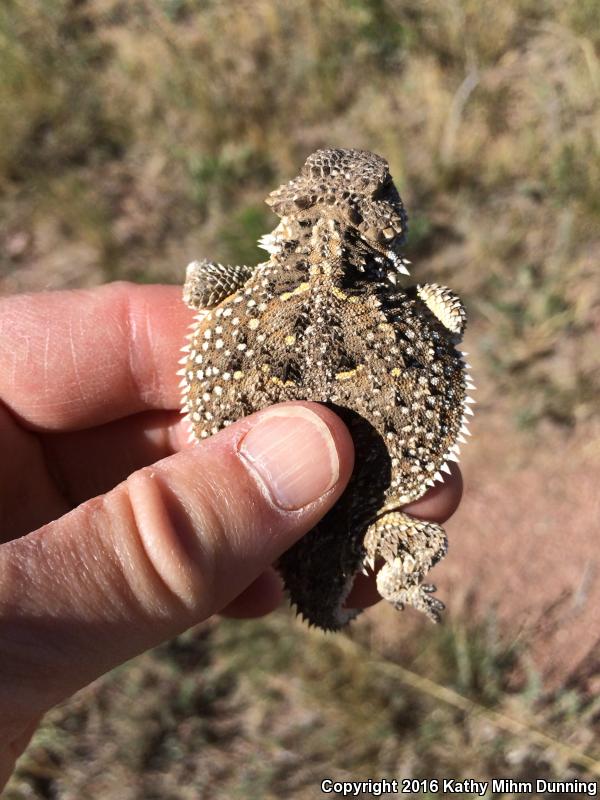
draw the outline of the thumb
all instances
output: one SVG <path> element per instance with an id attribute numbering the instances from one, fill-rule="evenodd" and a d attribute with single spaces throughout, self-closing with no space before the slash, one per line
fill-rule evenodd
<path id="1" fill-rule="evenodd" d="M 350 435 L 339 419 L 326 408 L 309 402 L 275 406 L 235 423 L 200 446 L 187 449 L 137 472 L 109 493 L 86 502 L 67 515 L 29 535 L 0 546 L 0 717 L 9 708 L 16 718 L 38 714 L 114 666 L 224 608 L 315 523 L 331 507 L 343 491 L 352 470 L 353 453 Z"/>

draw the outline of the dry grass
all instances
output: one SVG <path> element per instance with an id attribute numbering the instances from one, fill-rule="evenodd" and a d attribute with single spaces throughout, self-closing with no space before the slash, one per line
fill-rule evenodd
<path id="1" fill-rule="evenodd" d="M 387 157 L 412 217 L 408 254 L 418 274 L 449 284 L 467 298 L 483 381 L 511 399 L 515 420 L 532 429 L 542 419 L 573 427 L 597 415 L 600 380 L 596 354 L 600 312 L 600 8 L 595 0 L 483 0 L 324 0 L 241 0 L 235 3 L 192 0 L 5 0 L 0 6 L 0 278 L 4 291 L 93 284 L 116 278 L 180 282 L 183 264 L 199 254 L 249 263 L 261 258 L 253 242 L 275 222 L 262 200 L 276 182 L 291 177 L 309 152 L 322 145 L 370 148 Z M 416 775 L 457 775 L 566 776 L 566 762 L 527 738 L 501 732 L 483 715 L 476 718 L 405 686 L 277 616 L 266 623 L 209 625 L 199 637 L 184 637 L 116 672 L 51 716 L 7 795 L 10 800 L 38 797 L 313 797 L 318 776 Z M 583 751 L 591 746 L 598 711 L 583 708 L 578 694 L 563 692 L 550 701 L 536 691 L 534 676 L 513 687 L 515 654 L 483 632 L 456 628 L 420 639 L 402 662 L 477 701 L 544 728 Z M 398 654 L 380 653 L 382 666 Z"/>
<path id="2" fill-rule="evenodd" d="M 465 294 L 495 381 L 516 392 L 521 422 L 529 424 L 545 416 L 570 425 L 592 414 L 599 376 L 589 341 L 600 301 L 596 272 L 600 249 L 600 68 L 596 3 L 510 2 L 402 3 L 391 0 L 332 0 L 322 3 L 268 0 L 231 3 L 39 0 L 36 4 L 8 0 L 0 11 L 0 109 L 1 271 L 7 292 L 30 286 L 93 283 L 112 278 L 179 280 L 182 263 L 200 252 L 231 260 L 257 261 L 255 238 L 274 223 L 262 201 L 271 185 L 292 175 L 310 150 L 328 144 L 371 148 L 388 156 L 413 217 L 409 252 L 430 275 L 449 282 Z"/>
<path id="3" fill-rule="evenodd" d="M 517 650 L 499 644 L 492 624 L 471 632 L 458 626 L 429 631 L 414 642 L 410 651 L 374 653 L 368 623 L 355 630 L 355 642 L 309 631 L 282 612 L 264 621 L 246 623 L 222 622 L 203 626 L 113 672 L 52 713 L 25 757 L 6 795 L 7 800 L 23 800 L 29 797 L 59 797 L 64 800 L 86 797 L 130 799 L 145 798 L 314 798 L 324 777 L 356 781 L 371 777 L 474 777 L 481 780 L 509 775 L 516 780 L 594 778 L 600 774 L 600 754 L 595 743 L 599 705 L 584 701 L 576 691 L 559 693 L 551 702 L 541 694 L 534 675 L 525 676 L 518 692 L 509 691 L 508 674 L 520 656 Z"/>

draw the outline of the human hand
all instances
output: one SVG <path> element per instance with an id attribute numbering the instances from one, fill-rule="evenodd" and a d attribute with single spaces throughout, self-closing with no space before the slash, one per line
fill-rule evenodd
<path id="1" fill-rule="evenodd" d="M 0 300 L 0 599 L 0 790 L 46 710 L 116 665 L 218 612 L 241 617 L 265 614 L 281 602 L 281 585 L 270 565 L 335 503 L 347 483 L 353 464 L 352 442 L 346 428 L 330 410 L 312 403 L 283 404 L 241 420 L 199 446 L 190 446 L 178 413 L 179 395 L 174 366 L 191 314 L 181 301 L 178 287 L 136 286 L 119 283 L 93 290 L 16 296 Z M 409 509 L 416 515 L 443 522 L 453 512 L 461 496 L 458 471 Z M 377 600 L 373 584 L 360 577 L 348 603 L 363 607 Z"/>

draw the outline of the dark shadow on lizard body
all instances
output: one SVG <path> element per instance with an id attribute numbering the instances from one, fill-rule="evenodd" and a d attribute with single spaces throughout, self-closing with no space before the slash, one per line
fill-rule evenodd
<path id="1" fill-rule="evenodd" d="M 330 607 L 329 601 L 332 594 L 338 597 L 345 597 L 351 588 L 355 575 L 362 569 L 365 555 L 363 540 L 368 527 L 382 506 L 385 493 L 390 483 L 390 458 L 382 438 L 372 426 L 355 412 L 332 404 L 326 404 L 341 417 L 351 432 L 355 449 L 355 468 L 348 486 L 343 496 L 315 527 L 280 558 L 277 565 L 293 604 L 307 621 L 325 630 L 338 629 L 340 621 Z"/>

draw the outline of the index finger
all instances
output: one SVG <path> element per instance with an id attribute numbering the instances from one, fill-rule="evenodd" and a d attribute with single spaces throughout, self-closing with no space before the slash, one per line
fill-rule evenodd
<path id="1" fill-rule="evenodd" d="M 118 282 L 96 288 L 20 295 L 0 299 L 0 398 L 27 427 L 40 430 L 75 430 L 97 425 L 145 410 L 179 408 L 177 363 L 187 327 L 192 320 L 192 312 L 182 303 L 180 287 L 141 285 Z"/>

